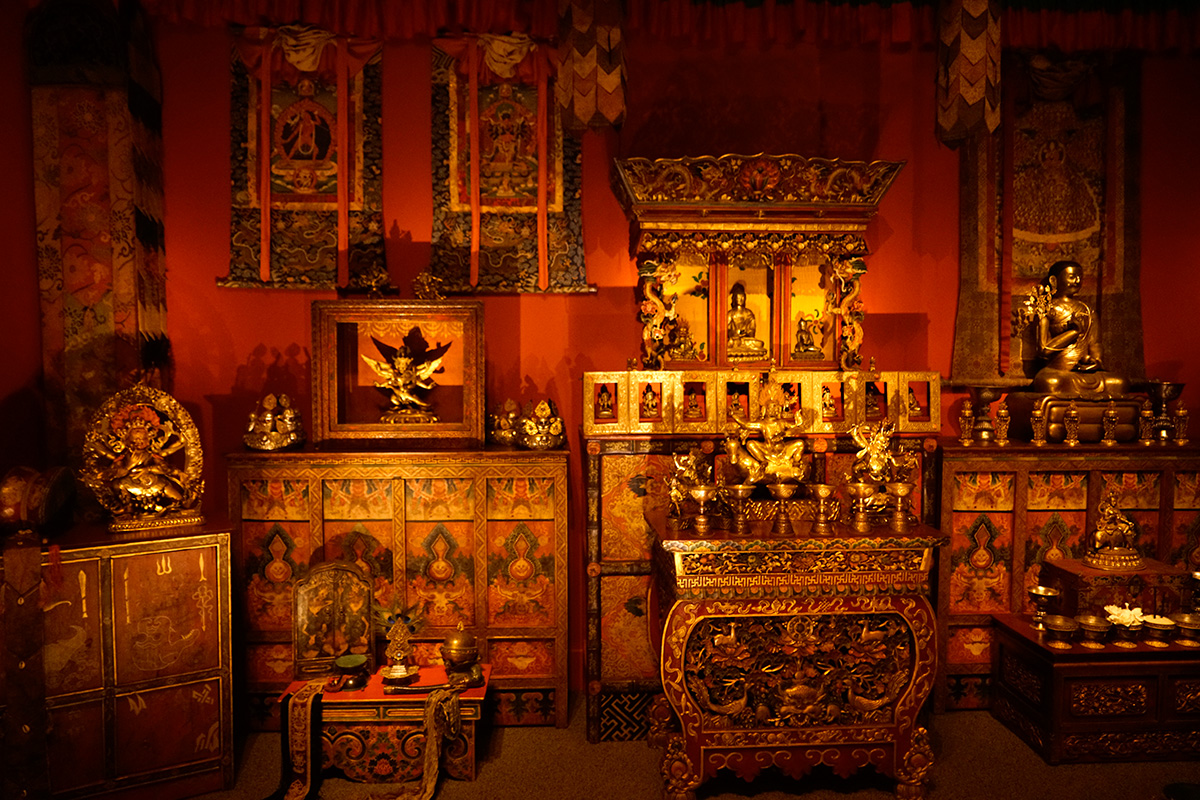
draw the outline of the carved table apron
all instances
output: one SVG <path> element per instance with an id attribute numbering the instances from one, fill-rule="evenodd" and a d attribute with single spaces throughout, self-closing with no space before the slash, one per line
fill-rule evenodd
<path id="1" fill-rule="evenodd" d="M 932 687 L 937 657 L 935 616 L 928 598 L 932 550 L 943 541 L 936 530 L 918 525 L 901 534 L 882 527 L 864 535 L 839 526 L 831 537 L 740 537 L 720 530 L 704 534 L 667 530 L 661 518 L 650 522 L 661 534 L 658 546 L 659 605 L 667 609 L 662 626 L 661 673 L 665 699 L 673 713 L 657 712 L 660 723 L 651 740 L 665 747 L 663 763 L 664 795 L 671 800 L 691 800 L 697 787 L 725 767 L 748 781 L 772 765 L 797 778 L 823 763 L 844 777 L 867 765 L 897 780 L 897 797 L 922 798 L 933 757 L 926 729 L 918 725 L 918 715 Z"/>

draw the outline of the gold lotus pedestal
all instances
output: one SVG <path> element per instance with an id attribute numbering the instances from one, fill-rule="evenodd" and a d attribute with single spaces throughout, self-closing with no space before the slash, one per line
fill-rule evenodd
<path id="1" fill-rule="evenodd" d="M 660 576 L 662 620 L 661 675 L 664 695 L 652 712 L 651 743 L 663 747 L 664 797 L 670 800 L 693 800 L 698 786 L 725 768 L 748 780 L 770 765 L 799 776 L 821 763 L 843 776 L 868 766 L 895 780 L 899 798 L 923 798 L 933 757 L 927 730 L 918 724 L 918 714 L 933 685 L 937 659 L 936 624 L 929 598 L 933 550 L 946 541 L 931 527 L 913 524 L 903 533 L 883 525 L 860 531 L 825 519 L 829 534 L 814 535 L 812 519 L 794 519 L 791 537 L 764 536 L 714 528 L 706 532 L 671 526 L 664 512 L 649 518 L 656 535 L 657 561 L 667 573 Z"/>

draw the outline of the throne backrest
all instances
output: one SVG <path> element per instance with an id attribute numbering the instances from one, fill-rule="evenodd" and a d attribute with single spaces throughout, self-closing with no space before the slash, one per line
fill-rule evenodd
<path id="1" fill-rule="evenodd" d="M 368 579 L 356 565 L 344 562 L 328 562 L 317 565 L 303 578 L 297 581 L 294 588 L 293 613 L 294 679 L 304 680 L 333 674 L 336 670 L 333 662 L 341 656 L 362 654 L 366 656 L 369 671 L 374 669 L 373 588 Z"/>

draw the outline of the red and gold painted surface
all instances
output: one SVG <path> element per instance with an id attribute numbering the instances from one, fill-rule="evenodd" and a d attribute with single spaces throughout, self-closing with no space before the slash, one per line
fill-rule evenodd
<path id="1" fill-rule="evenodd" d="M 845 776 L 868 766 L 897 781 L 897 795 L 920 799 L 933 758 L 926 731 L 917 724 L 917 714 L 932 688 L 938 659 L 936 623 L 928 594 L 934 549 L 945 540 L 923 525 L 901 534 L 882 528 L 865 535 L 837 528 L 831 538 L 741 538 L 726 531 L 673 533 L 659 523 L 663 567 L 664 610 L 661 674 L 664 693 L 675 715 L 676 729 L 667 733 L 663 764 L 665 797 L 691 800 L 703 782 L 726 768 L 748 781 L 769 765 L 797 778 L 821 763 Z"/>
<path id="2" fill-rule="evenodd" d="M 601 657 L 601 676 L 605 682 L 654 678 L 658 675 L 658 651 L 657 630 L 653 629 L 649 611 L 650 576 L 610 576 L 601 583 L 600 627 L 603 646 Z"/>
<path id="3" fill-rule="evenodd" d="M 381 676 L 377 671 L 362 690 L 343 692 L 321 692 L 319 712 L 314 709 L 315 725 L 306 724 L 308 711 L 299 699 L 309 684 L 300 680 L 289 685 L 282 695 L 283 706 L 289 709 L 288 745 L 284 750 L 289 763 L 282 765 L 284 778 L 304 777 L 310 790 L 318 789 L 319 775 L 308 771 L 311 766 L 327 772 L 335 772 L 349 780 L 364 783 L 397 783 L 419 779 L 423 776 L 426 739 L 425 721 L 426 701 L 433 690 L 446 682 L 446 673 L 442 666 L 423 666 L 411 691 L 401 694 L 385 694 Z M 461 692 L 458 696 L 461 731 L 442 745 L 440 767 L 448 777 L 473 781 L 476 773 L 476 723 L 482 718 L 484 701 L 487 696 L 491 670 L 484 665 L 484 684 Z M 320 731 L 319 742 L 311 741 L 314 728 Z"/>
<path id="4" fill-rule="evenodd" d="M 440 665 L 439 644 L 460 622 L 476 635 L 483 662 L 497 662 L 493 690 L 510 692 L 508 707 L 500 702 L 499 718 L 521 724 L 566 724 L 566 707 L 555 700 L 567 697 L 567 473 L 565 452 L 505 451 L 448 451 L 420 453 L 245 453 L 229 457 L 230 509 L 241 541 L 238 585 L 244 594 L 247 626 L 246 665 L 248 682 L 255 697 L 276 697 L 294 675 L 291 654 L 292 586 L 319 562 L 350 562 L 372 581 L 374 603 L 388 609 L 416 607 L 422 622 L 412 640 L 417 664 Z M 256 725 L 270 725 L 270 717 L 256 717 Z"/>

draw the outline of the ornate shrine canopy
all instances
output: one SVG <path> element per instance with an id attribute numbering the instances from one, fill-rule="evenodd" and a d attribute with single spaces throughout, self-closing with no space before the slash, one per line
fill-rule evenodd
<path id="1" fill-rule="evenodd" d="M 939 0 L 624 0 L 623 26 L 626 33 L 718 43 L 815 41 L 845 44 L 878 41 L 895 45 L 932 46 L 938 41 Z M 339 33 L 397 39 L 423 38 L 462 32 L 524 33 L 537 38 L 553 38 L 559 33 L 559 0 L 348 0 L 339 3 L 305 0 L 141 0 L 149 15 L 171 21 L 215 25 L 260 25 L 264 22 L 313 24 Z M 1005 0 L 1002 10 L 1000 0 L 948 0 L 943 5 L 979 16 L 985 9 L 1002 18 L 1002 46 L 1017 48 L 1057 48 L 1065 51 L 1095 49 L 1129 49 L 1149 51 L 1191 50 L 1200 46 L 1200 6 L 1192 0 Z M 572 0 L 571 5 L 610 9 L 614 3 L 619 9 L 623 0 Z"/>

